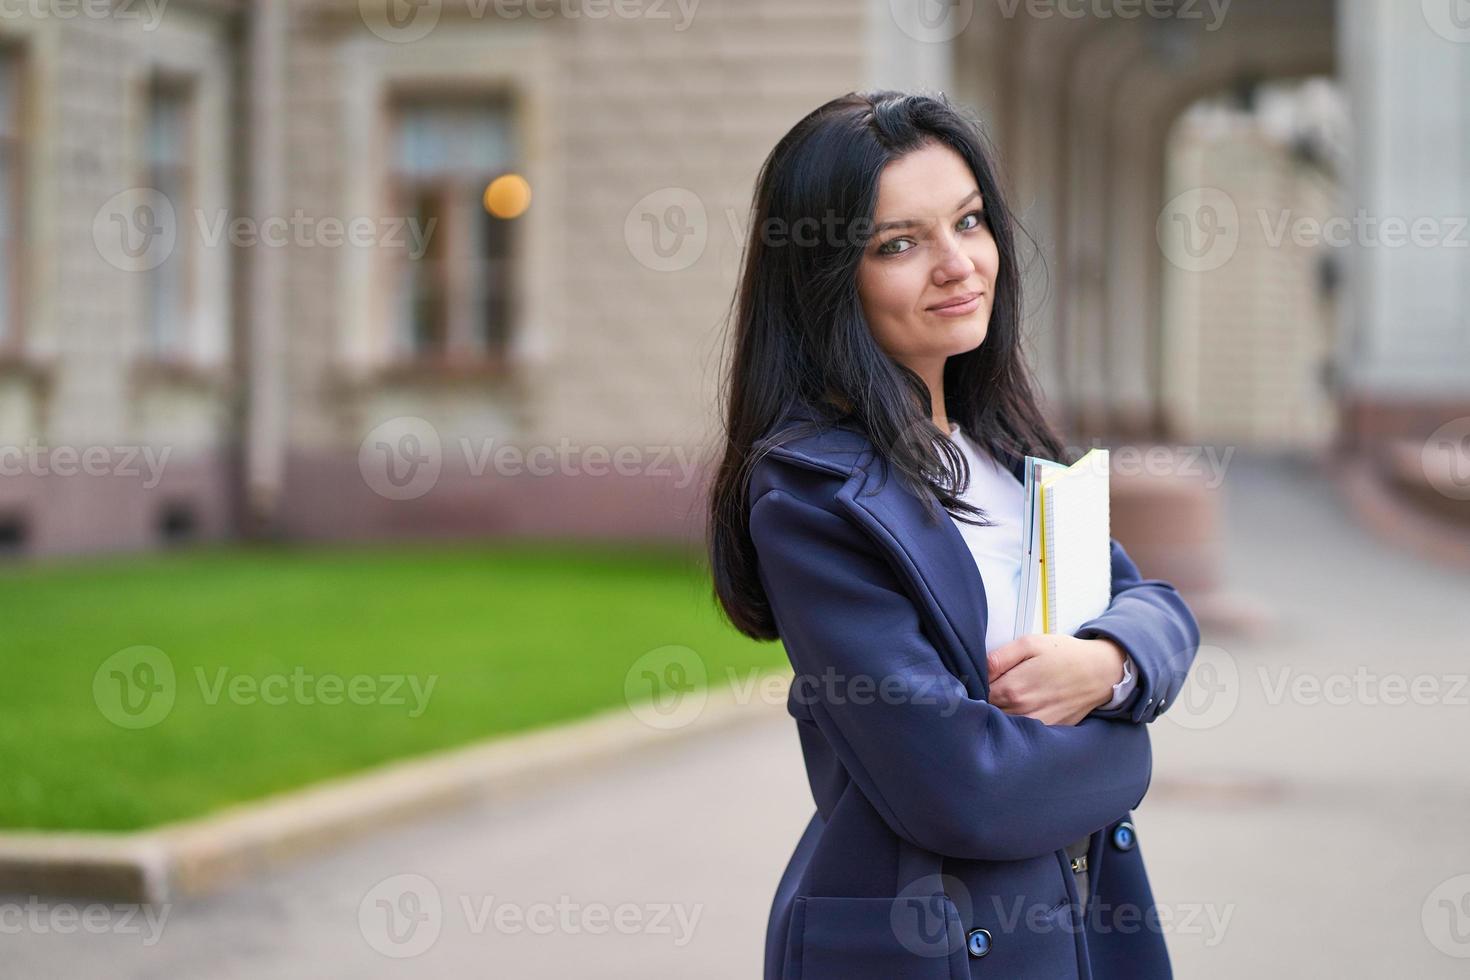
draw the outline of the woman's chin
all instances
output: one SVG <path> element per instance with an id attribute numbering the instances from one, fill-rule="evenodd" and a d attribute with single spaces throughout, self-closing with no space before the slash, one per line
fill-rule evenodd
<path id="1" fill-rule="evenodd" d="M 951 348 L 947 353 L 952 354 L 958 354 L 967 352 L 980 346 L 986 338 L 988 331 L 988 321 L 977 316 L 954 325 L 951 329 L 951 333 L 947 346 Z"/>

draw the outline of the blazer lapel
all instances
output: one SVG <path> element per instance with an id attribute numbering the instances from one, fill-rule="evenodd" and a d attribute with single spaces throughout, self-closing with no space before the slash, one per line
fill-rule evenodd
<path id="1" fill-rule="evenodd" d="M 908 491 L 862 433 L 838 425 L 777 451 L 795 454 L 830 471 L 849 474 L 836 496 L 840 505 L 867 530 L 908 585 L 949 669 L 964 683 L 970 696 L 987 699 L 989 687 L 985 643 L 988 609 L 982 578 L 962 534 L 931 494 L 927 501 L 933 512 L 926 512 L 926 502 Z M 1004 460 L 1019 481 L 1023 476 L 1023 459 L 1007 453 Z"/>
<path id="2" fill-rule="evenodd" d="M 947 665 L 975 698 L 988 698 L 988 672 L 984 642 L 988 614 L 987 601 L 980 573 L 960 532 L 934 500 L 934 512 L 926 515 L 924 503 L 889 474 L 881 490 L 873 492 L 887 463 L 875 457 L 854 473 L 839 491 L 836 499 L 860 525 L 865 526 L 909 586 L 931 629 L 932 636 L 951 657 Z"/>

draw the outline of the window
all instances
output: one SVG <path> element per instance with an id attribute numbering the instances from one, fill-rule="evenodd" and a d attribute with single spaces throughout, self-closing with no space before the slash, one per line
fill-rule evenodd
<path id="1" fill-rule="evenodd" d="M 162 543 L 166 545 L 184 544 L 194 540 L 198 534 L 198 517 L 196 509 L 187 501 L 176 500 L 165 503 L 157 515 L 157 534 Z"/>
<path id="2" fill-rule="evenodd" d="M 161 193 L 174 208 L 176 237 L 174 247 L 160 265 L 147 271 L 147 350 L 154 359 L 177 360 L 187 352 L 190 302 L 190 242 L 192 177 L 189 152 L 191 93 L 187 84 L 156 79 L 149 85 L 147 114 L 145 158 L 146 166 L 145 185 Z"/>
<path id="3" fill-rule="evenodd" d="M 0 512 L 0 557 L 23 555 L 26 551 L 28 539 L 28 523 L 25 515 L 18 512 Z"/>
<path id="4" fill-rule="evenodd" d="M 20 303 L 19 294 L 22 223 L 22 104 L 20 86 L 19 54 L 15 49 L 0 48 L 0 347 L 12 346 L 18 341 Z"/>
<path id="5" fill-rule="evenodd" d="M 482 203 L 487 185 L 498 176 L 519 171 L 511 100 L 503 96 L 479 98 L 397 98 L 392 109 L 392 161 L 389 190 L 393 217 L 405 217 L 413 229 L 403 233 L 403 246 L 389 249 L 393 272 L 392 282 L 396 353 L 400 359 L 452 362 L 503 361 L 509 345 L 514 306 L 515 219 L 495 218 Z M 422 255 L 415 254 L 414 241 L 423 241 Z"/>

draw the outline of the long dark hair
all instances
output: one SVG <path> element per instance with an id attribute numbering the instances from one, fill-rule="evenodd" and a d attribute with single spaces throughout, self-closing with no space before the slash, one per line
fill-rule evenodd
<path id="1" fill-rule="evenodd" d="M 757 441 L 765 447 L 810 430 L 810 422 L 771 432 L 791 409 L 801 407 L 821 425 L 840 425 L 861 432 L 909 489 L 969 523 L 988 524 L 981 510 L 960 499 L 970 477 L 962 453 L 931 420 L 931 395 L 919 374 L 889 357 L 874 339 L 859 302 L 857 272 L 874 219 L 881 172 L 888 162 L 936 141 L 955 150 L 971 167 L 984 201 L 983 214 L 998 248 L 999 267 L 986 339 L 975 349 L 948 357 L 943 368 L 945 413 L 991 453 L 1037 454 L 1061 461 L 1062 443 L 1040 412 L 1020 342 L 1021 280 L 1012 217 L 1001 194 L 986 137 L 978 121 L 942 95 L 884 91 L 847 93 L 807 114 L 776 144 L 758 173 L 738 290 L 733 301 L 733 351 L 724 385 L 725 448 L 710 489 L 707 536 L 715 597 L 736 629 L 756 639 L 774 639 L 779 635 L 756 571 L 756 557 L 749 533 L 748 483 Z"/>

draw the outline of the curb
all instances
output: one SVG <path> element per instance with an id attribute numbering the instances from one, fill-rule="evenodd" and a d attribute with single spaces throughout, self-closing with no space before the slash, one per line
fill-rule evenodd
<path id="1" fill-rule="evenodd" d="M 0 892 L 75 896 L 129 902 L 159 903 L 207 894 L 249 876 L 411 819 L 470 803 L 503 790 L 520 789 L 551 781 L 615 755 L 645 747 L 676 742 L 733 725 L 786 714 L 785 700 L 763 699 L 754 685 L 742 693 L 733 686 L 707 689 L 707 698 L 692 718 L 673 727 L 657 727 L 640 717 L 639 711 L 658 713 L 648 704 L 611 708 L 579 721 L 550 726 L 388 764 L 254 802 L 235 805 L 208 815 L 143 831 L 110 834 L 82 832 L 0 832 Z M 756 684 L 774 675 L 789 685 L 790 667 L 759 673 Z"/>

